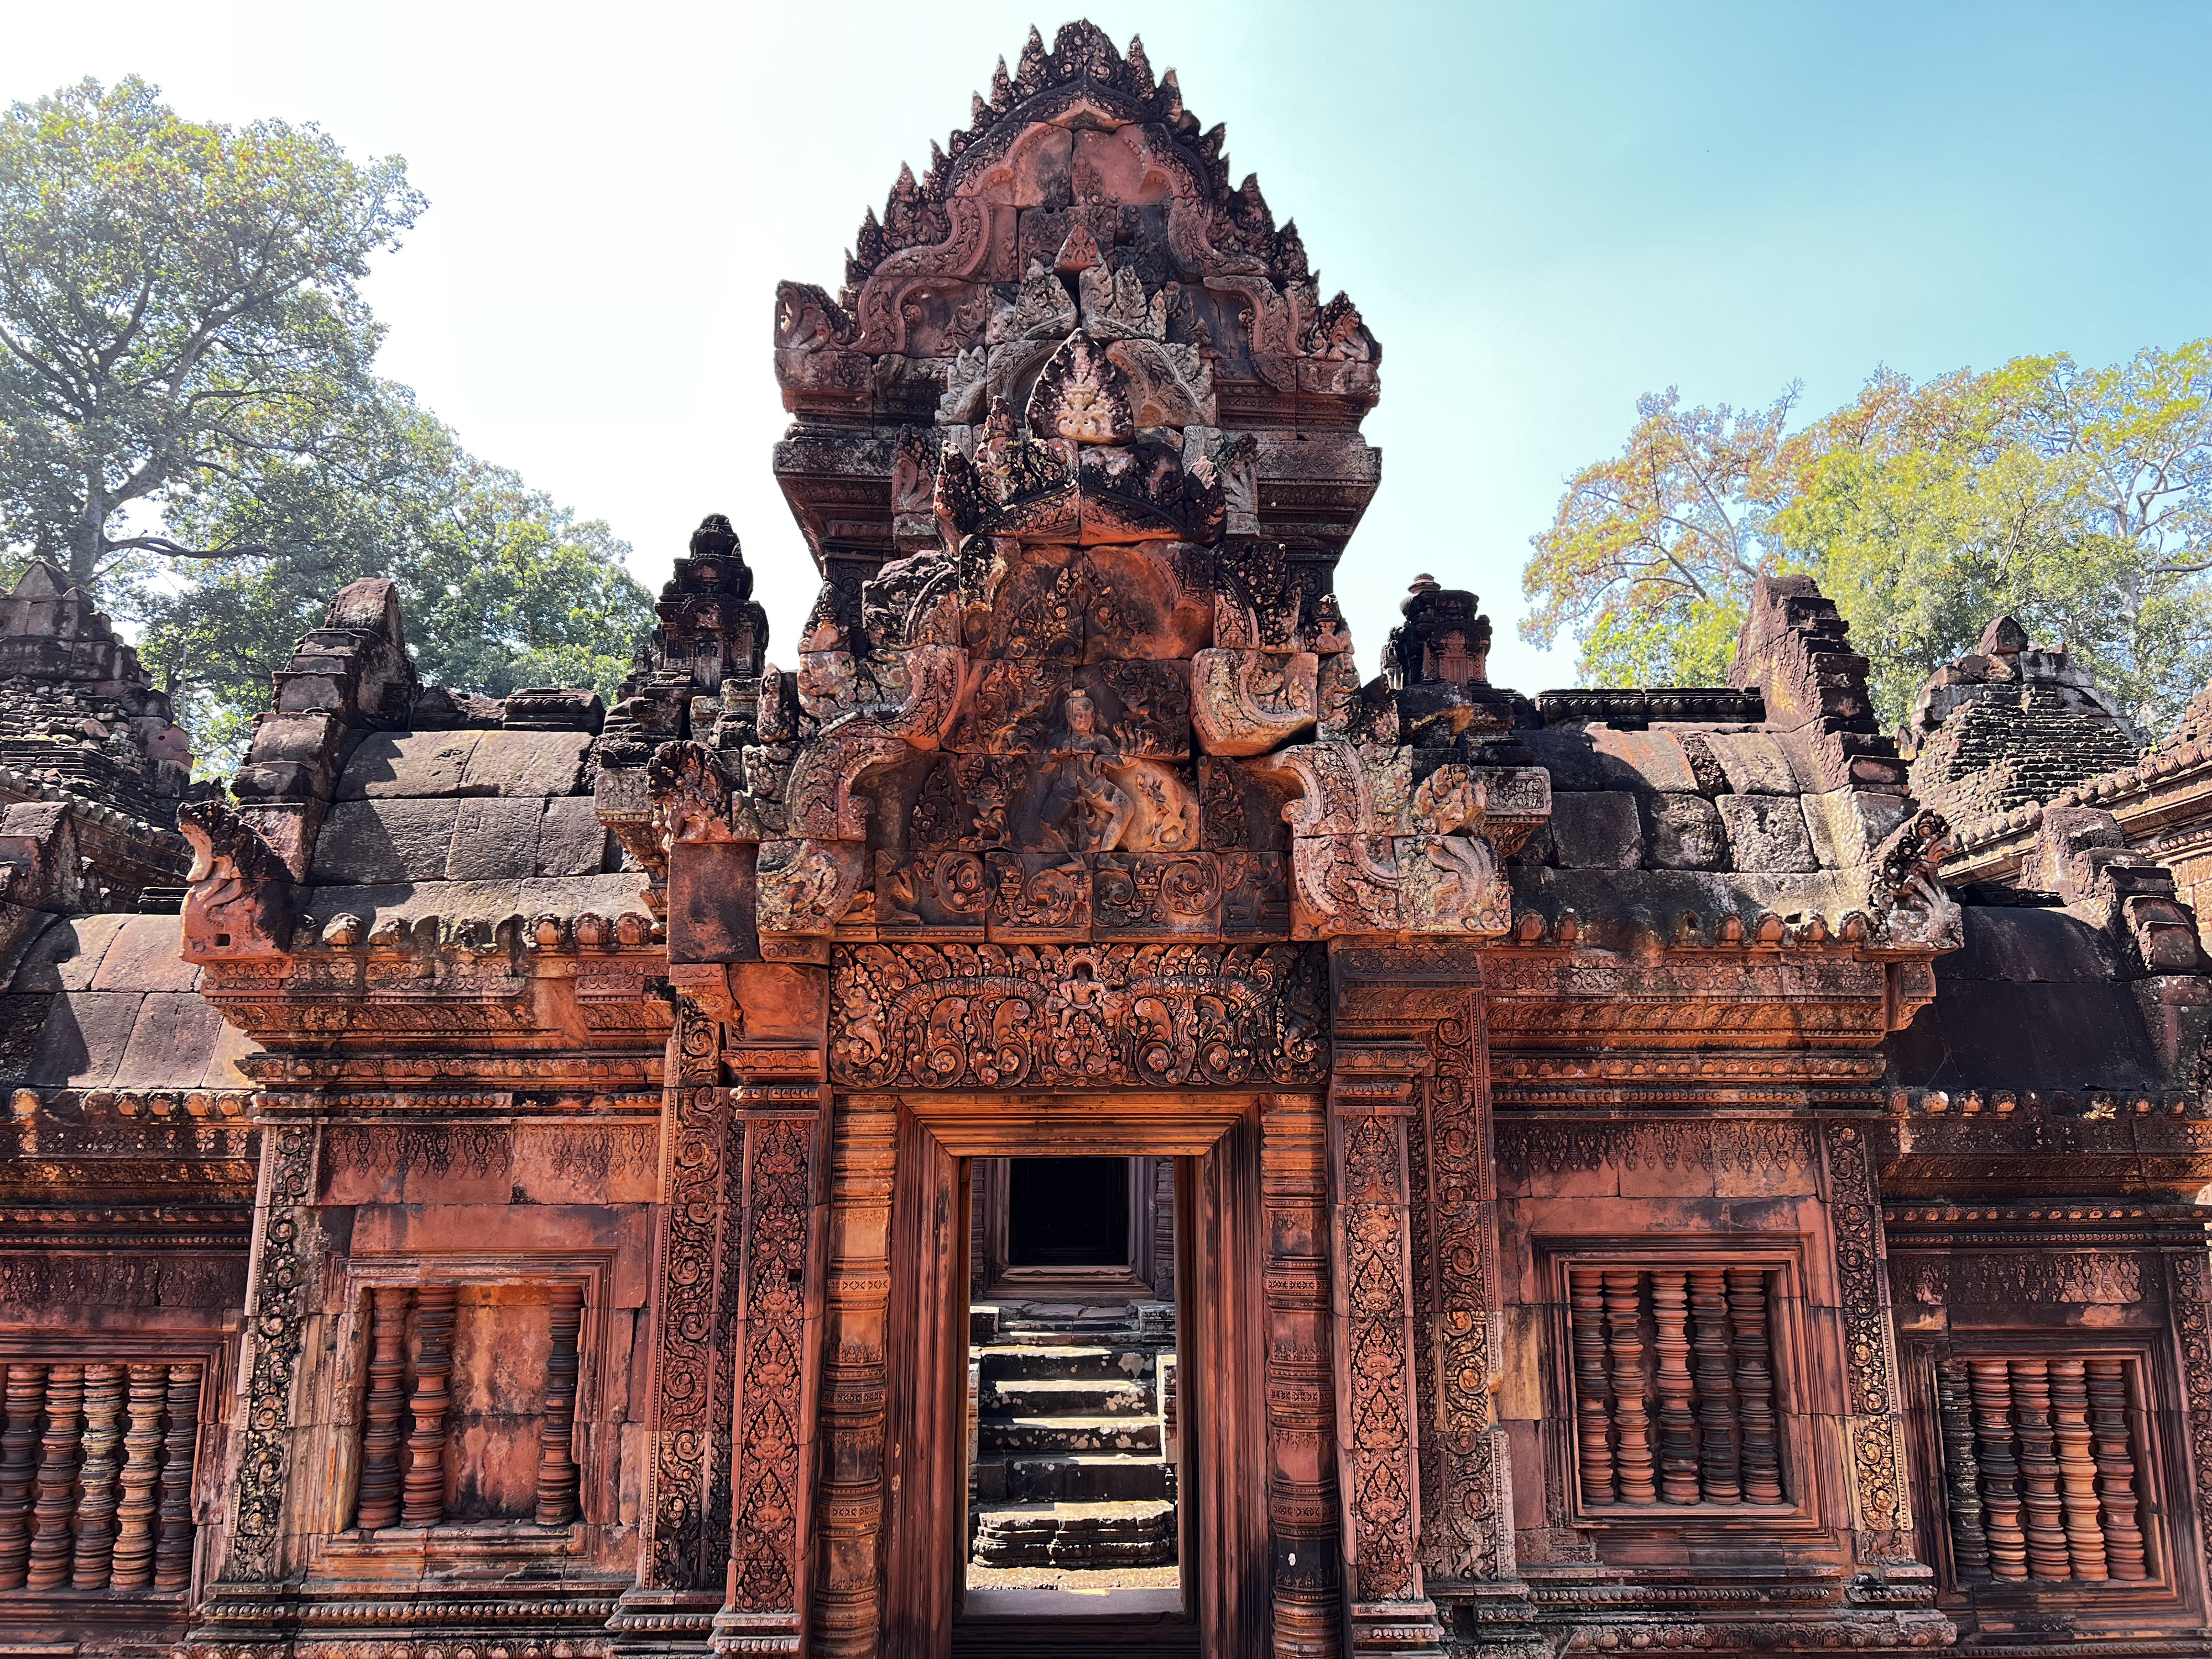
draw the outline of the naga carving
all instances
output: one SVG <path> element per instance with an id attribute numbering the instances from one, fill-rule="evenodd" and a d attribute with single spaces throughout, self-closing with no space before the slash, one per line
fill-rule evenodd
<path id="1" fill-rule="evenodd" d="M 178 811 L 179 827 L 193 850 L 184 912 L 185 952 L 190 960 L 203 961 L 283 955 L 290 947 L 292 880 L 284 863 L 234 809 L 219 797 L 184 805 Z"/>

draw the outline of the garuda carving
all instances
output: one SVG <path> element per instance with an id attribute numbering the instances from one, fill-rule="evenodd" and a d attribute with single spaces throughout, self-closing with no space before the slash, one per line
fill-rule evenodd
<path id="1" fill-rule="evenodd" d="M 1325 1078 L 1326 970 L 1319 955 L 1287 945 L 1176 945 L 1062 946 L 870 945 L 839 950 L 833 965 L 830 1067 L 834 1080 L 854 1087 L 1067 1089 L 1310 1084 Z"/>

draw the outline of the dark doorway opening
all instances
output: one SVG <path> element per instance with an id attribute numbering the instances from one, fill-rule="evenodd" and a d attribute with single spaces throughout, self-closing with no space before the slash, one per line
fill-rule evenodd
<path id="1" fill-rule="evenodd" d="M 1007 1261 L 1014 1267 L 1120 1267 L 1129 1263 L 1130 1175 L 1127 1158 L 1012 1158 L 1008 1173 Z"/>

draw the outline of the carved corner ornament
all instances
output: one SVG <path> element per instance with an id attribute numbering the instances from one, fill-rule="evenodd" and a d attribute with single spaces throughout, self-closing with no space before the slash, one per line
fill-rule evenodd
<path id="1" fill-rule="evenodd" d="M 218 798 L 184 805 L 179 810 L 179 827 L 193 850 L 183 913 L 183 955 L 195 963 L 284 956 L 290 945 L 292 878 L 283 861 L 228 802 Z"/>

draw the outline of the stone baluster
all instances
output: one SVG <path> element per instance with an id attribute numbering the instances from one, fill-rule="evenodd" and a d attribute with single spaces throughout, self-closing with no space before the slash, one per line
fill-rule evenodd
<path id="1" fill-rule="evenodd" d="M 1743 1498 L 1750 1504 L 1778 1504 L 1785 1501 L 1780 1474 L 1778 1427 L 1773 1404 L 1765 1269 L 1749 1267 L 1727 1270 L 1728 1295 L 1735 1342 L 1735 1376 L 1741 1431 Z"/>
<path id="2" fill-rule="evenodd" d="M 578 1468 L 574 1457 L 574 1427 L 579 1372 L 579 1346 L 583 1293 L 582 1285 L 571 1282 L 553 1285 L 550 1297 L 550 1346 L 540 1435 L 540 1456 L 537 1480 L 535 1520 L 539 1526 L 564 1526 L 575 1516 L 579 1486 Z"/>
<path id="3" fill-rule="evenodd" d="M 2002 1359 L 1974 1359 L 1968 1364 L 1976 1420 L 1976 1452 L 1983 1478 L 1982 1489 L 1991 1571 L 1996 1580 L 2020 1581 L 2028 1577 L 2027 1542 L 2021 1526 L 2018 1465 L 2011 1423 L 2012 1397 L 2006 1364 Z"/>
<path id="4" fill-rule="evenodd" d="M 2009 1364 L 2015 1432 L 2019 1446 L 2030 1577 L 2043 1579 L 2064 1579 L 2071 1577 L 2071 1563 L 2061 1517 L 2060 1474 L 2051 1419 L 2049 1379 L 2045 1361 L 2015 1358 Z"/>
<path id="5" fill-rule="evenodd" d="M 1936 1391 L 1943 1459 L 1947 1510 L 1949 1518 L 1954 1568 L 1960 1582 L 1986 1582 L 1990 1576 L 1988 1540 L 1983 1527 L 1983 1509 L 1971 1406 L 1970 1385 L 1965 1364 L 1956 1360 L 1944 1360 L 1936 1366 Z"/>
<path id="6" fill-rule="evenodd" d="M 1741 1500 L 1740 1434 L 1731 1353 L 1724 1269 L 1699 1267 L 1690 1270 L 1696 1389 L 1700 1430 L 1700 1472 L 1703 1498 L 1708 1504 L 1735 1504 Z"/>
<path id="7" fill-rule="evenodd" d="M 7 1368 L 5 1393 L 5 1430 L 0 1433 L 0 1589 L 20 1589 L 24 1583 L 31 1534 L 31 1509 L 40 1423 L 46 1407 L 46 1368 L 43 1364 L 16 1362 Z"/>
<path id="8" fill-rule="evenodd" d="M 1607 1504 L 1616 1501 L 1615 1476 L 1610 1442 L 1609 1388 L 1602 1276 L 1598 1268 L 1576 1267 L 1570 1270 L 1571 1323 L 1577 1380 L 1577 1431 L 1583 1503 L 1586 1505 Z"/>
<path id="9" fill-rule="evenodd" d="M 1655 1329 L 1662 1498 L 1668 1503 L 1693 1504 L 1698 1502 L 1698 1439 L 1689 1360 L 1686 1274 L 1680 1270 L 1654 1270 L 1651 1274 Z"/>
<path id="10" fill-rule="evenodd" d="M 112 1364 L 86 1367 L 84 1458 L 81 1471 L 71 1585 L 77 1589 L 106 1589 L 111 1573 L 118 1498 L 118 1480 L 122 1437 L 121 1419 L 125 1395 L 125 1371 Z"/>
<path id="11" fill-rule="evenodd" d="M 156 1364 L 133 1364 L 128 1367 L 127 1430 L 124 1443 L 125 1459 L 120 1475 L 122 1496 L 118 1508 L 110 1586 L 117 1590 L 149 1588 L 153 1582 L 158 1510 L 157 1488 L 162 1441 L 161 1419 L 167 1395 L 167 1367 Z"/>
<path id="12" fill-rule="evenodd" d="M 412 1286 L 381 1285 L 371 1288 L 371 1350 L 362 1416 L 362 1461 L 357 1487 L 356 1526 L 368 1532 L 396 1524 L 400 1514 L 402 1418 L 404 1405 L 405 1324 L 414 1296 Z"/>
<path id="13" fill-rule="evenodd" d="M 445 1491 L 445 1418 L 451 1401 L 447 1389 L 456 1300 L 454 1286 L 422 1286 L 416 1302 L 417 1352 L 416 1383 L 411 1403 L 414 1428 L 407 1443 L 407 1466 L 404 1480 L 401 1524 L 411 1528 L 435 1527 L 442 1521 Z"/>
<path id="14" fill-rule="evenodd" d="M 155 1559 L 155 1589 L 164 1591 L 187 1589 L 191 1581 L 194 1527 L 192 1501 L 202 1374 L 200 1364 L 193 1362 L 169 1365 L 159 1511 L 159 1534 Z"/>
<path id="15" fill-rule="evenodd" d="M 1656 1501 L 1646 1406 L 1640 1329 L 1642 1274 L 1638 1269 L 1607 1269 L 1602 1275 L 1611 1359 L 1613 1413 L 1618 1439 L 1616 1462 L 1621 1502 L 1644 1505 Z"/>
<path id="16" fill-rule="evenodd" d="M 2052 1420 L 2057 1443 L 2064 1527 L 2073 1578 L 2101 1583 L 2109 1577 L 2105 1542 L 2100 1518 L 2085 1368 L 2081 1359 L 2053 1359 L 2049 1365 Z"/>
<path id="17" fill-rule="evenodd" d="M 2134 1452 L 2130 1431 L 2128 1368 L 2124 1359 L 2090 1359 L 2084 1365 L 2104 1539 L 2110 1576 L 2117 1580 L 2140 1581 L 2148 1577 L 2143 1535 L 2139 1527 Z"/>
<path id="18" fill-rule="evenodd" d="M 69 1582 L 73 1547 L 70 1522 L 74 1516 L 86 1368 L 77 1365 L 52 1366 L 47 1377 L 46 1425 L 36 1483 L 33 1535 L 31 1540 L 27 1583 L 33 1590 L 60 1589 Z"/>

